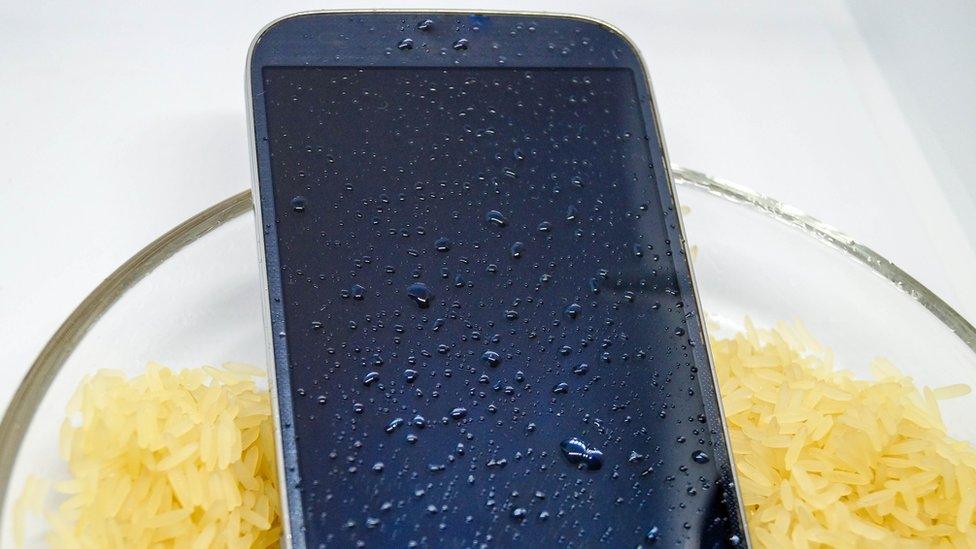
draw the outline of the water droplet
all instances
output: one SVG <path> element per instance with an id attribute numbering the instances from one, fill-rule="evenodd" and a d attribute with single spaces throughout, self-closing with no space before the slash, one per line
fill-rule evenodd
<path id="1" fill-rule="evenodd" d="M 589 280 L 589 285 L 590 291 L 594 294 L 599 294 L 601 290 L 600 283 L 598 279 L 594 277 Z"/>
<path id="2" fill-rule="evenodd" d="M 458 407 L 453 409 L 450 413 L 451 418 L 457 420 L 464 418 L 467 414 L 467 409 L 463 407 Z"/>
<path id="3" fill-rule="evenodd" d="M 551 229 L 552 225 L 551 223 L 547 221 L 542 221 L 538 226 L 538 230 L 541 232 L 549 232 Z"/>
<path id="4" fill-rule="evenodd" d="M 497 367 L 501 364 L 502 360 L 500 354 L 494 351 L 488 351 L 484 352 L 481 359 L 488 363 L 489 366 L 493 367 Z"/>
<path id="5" fill-rule="evenodd" d="M 507 226 L 507 220 L 502 213 L 496 210 L 491 210 L 486 213 L 486 220 L 491 224 L 499 227 L 503 227 Z"/>
<path id="6" fill-rule="evenodd" d="M 363 300 L 365 296 L 366 290 L 362 285 L 356 284 L 352 286 L 350 292 L 352 297 L 356 300 Z"/>
<path id="7" fill-rule="evenodd" d="M 676 336 L 681 336 L 685 335 L 686 331 L 683 328 L 679 327 L 675 329 L 674 332 Z"/>
<path id="8" fill-rule="evenodd" d="M 404 38 L 397 44 L 397 48 L 404 51 L 413 49 L 413 40 L 410 38 Z"/>
<path id="9" fill-rule="evenodd" d="M 364 386 L 370 386 L 378 380 L 380 376 L 379 372 L 371 371 L 364 376 L 363 381 Z"/>
<path id="10" fill-rule="evenodd" d="M 564 382 L 560 382 L 553 387 L 552 392 L 555 394 L 564 394 L 568 393 L 569 389 L 569 385 Z"/>
<path id="11" fill-rule="evenodd" d="M 581 467 L 585 466 L 588 470 L 597 470 L 601 468 L 603 464 L 603 454 L 598 450 L 589 447 L 580 438 L 572 437 L 563 441 L 560 445 L 563 454 L 570 463 Z"/>
<path id="12" fill-rule="evenodd" d="M 291 205 L 294 212 L 304 212 L 306 208 L 306 201 L 305 197 L 299 195 L 294 197 L 291 201 Z"/>
<path id="13" fill-rule="evenodd" d="M 468 40 L 464 38 L 460 38 L 453 43 L 452 47 L 456 50 L 460 51 L 468 49 Z"/>
<path id="14" fill-rule="evenodd" d="M 512 321 L 518 319 L 518 315 L 517 311 L 513 310 L 506 310 L 505 313 L 505 318 L 508 320 Z"/>
<path id="15" fill-rule="evenodd" d="M 510 249 L 510 253 L 513 258 L 519 258 L 523 255 L 524 251 L 524 244 L 521 242 L 515 242 Z"/>
<path id="16" fill-rule="evenodd" d="M 428 31 L 433 29 L 434 22 L 430 19 L 425 19 L 417 24 L 417 29 L 423 31 Z"/>
<path id="17" fill-rule="evenodd" d="M 321 405 L 325 405 L 327 402 L 327 397 L 323 395 L 320 395 L 317 399 L 318 404 Z"/>
<path id="18" fill-rule="evenodd" d="M 697 463 L 702 464 L 708 463 L 710 459 L 706 452 L 698 450 L 692 453 L 692 460 Z"/>
<path id="19" fill-rule="evenodd" d="M 568 221 L 573 221 L 577 218 L 578 212 L 577 208 L 571 204 L 567 209 L 565 219 Z"/>
<path id="20" fill-rule="evenodd" d="M 385 467 L 383 462 L 377 462 L 373 465 L 372 470 L 377 473 L 381 473 L 384 469 L 384 467 Z"/>
<path id="21" fill-rule="evenodd" d="M 416 370 L 410 369 L 404 370 L 404 378 L 407 383 L 413 383 L 417 379 L 419 374 Z"/>
<path id="22" fill-rule="evenodd" d="M 432 291 L 423 283 L 414 283 L 407 288 L 407 296 L 415 302 L 419 308 L 424 309 L 428 308 L 432 302 L 434 295 Z"/>
<path id="23" fill-rule="evenodd" d="M 440 237 L 435 243 L 435 247 L 437 251 L 442 252 L 446 252 L 450 250 L 452 246 L 452 241 L 445 237 Z"/>
<path id="24" fill-rule="evenodd" d="M 565 308 L 564 312 L 567 317 L 571 319 L 575 319 L 579 316 L 582 309 L 580 305 L 576 303 L 572 303 Z"/>
<path id="25" fill-rule="evenodd" d="M 659 529 L 656 525 L 648 530 L 645 536 L 645 540 L 649 543 L 657 543 L 659 536 Z"/>
<path id="26" fill-rule="evenodd" d="M 385 433 L 392 433 L 404 423 L 404 419 L 399 417 L 390 421 L 385 428 Z"/>
<path id="27" fill-rule="evenodd" d="M 579 375 L 583 375 L 587 373 L 589 368 L 587 364 L 586 363 L 583 363 L 579 364 L 573 368 L 573 373 Z"/>
<path id="28" fill-rule="evenodd" d="M 527 515 L 527 509 L 520 507 L 515 507 L 511 512 L 511 517 L 519 522 L 524 521 Z"/>

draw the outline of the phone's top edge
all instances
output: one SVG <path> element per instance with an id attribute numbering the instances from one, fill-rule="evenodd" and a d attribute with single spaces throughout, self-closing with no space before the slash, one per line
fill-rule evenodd
<path id="1" fill-rule="evenodd" d="M 486 10 L 436 9 L 431 10 L 415 9 L 362 9 L 312 10 L 302 11 L 284 15 L 271 21 L 258 30 L 252 39 L 248 48 L 246 63 L 247 72 L 251 70 L 254 51 L 262 39 L 270 30 L 286 21 L 308 16 L 321 15 L 358 15 L 375 14 L 390 15 L 394 14 L 415 15 L 420 14 L 443 15 L 482 15 L 532 17 L 565 19 L 590 24 L 603 29 L 621 38 L 624 43 L 632 50 L 636 57 L 641 58 L 639 50 L 631 38 L 618 27 L 604 20 L 589 15 L 558 12 Z"/>

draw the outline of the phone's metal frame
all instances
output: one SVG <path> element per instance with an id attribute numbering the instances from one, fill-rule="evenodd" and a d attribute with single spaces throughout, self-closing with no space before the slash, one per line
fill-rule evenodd
<path id="1" fill-rule="evenodd" d="M 684 237 L 685 229 L 671 171 L 667 148 L 649 71 L 641 51 L 629 37 L 615 26 L 599 19 L 583 15 L 524 11 L 485 10 L 481 11 L 459 10 L 380 9 L 342 10 L 317 10 L 293 13 L 271 21 L 254 36 L 248 49 L 245 72 L 246 101 L 252 181 L 252 197 L 254 206 L 258 255 L 261 267 L 262 302 L 269 375 L 269 387 L 275 427 L 280 500 L 284 544 L 288 547 L 305 547 L 305 537 L 295 538 L 291 528 L 291 519 L 294 513 L 301 515 L 300 498 L 291 503 L 289 495 L 292 487 L 285 486 L 286 478 L 285 467 L 297 467 L 297 462 L 285 463 L 297 459 L 297 449 L 287 446 L 282 436 L 281 412 L 278 389 L 280 382 L 277 378 L 270 290 L 264 239 L 265 230 L 262 210 L 254 114 L 254 96 L 252 88 L 252 62 L 255 49 L 267 31 L 284 21 L 295 18 L 318 15 L 335 15 L 402 14 L 406 16 L 433 15 L 466 16 L 470 15 L 513 16 L 536 18 L 562 18 L 599 26 L 621 38 L 635 55 L 644 75 L 655 130 L 664 163 L 662 167 L 670 197 L 674 204 L 674 215 L 677 219 L 677 229 L 680 236 L 679 249 L 692 280 L 696 277 Z M 731 477 L 737 504 L 737 519 L 741 526 L 742 546 L 751 547 L 743 503 L 722 401 L 718 394 L 718 381 L 714 366 L 713 355 L 706 329 L 699 295 L 692 286 L 681 290 L 692 293 L 698 313 L 697 320 L 710 371 L 712 394 L 702 394 L 717 404 L 718 422 L 709 414 L 708 428 L 720 430 L 728 451 L 727 474 Z M 290 396 L 290 380 L 284 379 L 285 389 Z M 290 399 L 285 399 L 289 415 L 291 411 Z M 703 393 L 708 393 L 707 388 L 702 386 Z"/>

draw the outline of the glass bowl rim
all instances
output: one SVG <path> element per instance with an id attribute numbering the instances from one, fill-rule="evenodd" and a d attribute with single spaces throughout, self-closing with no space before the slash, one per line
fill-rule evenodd
<path id="1" fill-rule="evenodd" d="M 6 497 L 21 443 L 41 401 L 50 385 L 86 333 L 125 292 L 173 255 L 221 225 L 252 210 L 251 190 L 245 190 L 226 199 L 184 221 L 146 246 L 119 267 L 91 292 L 65 320 L 45 345 L 31 366 L 12 397 L 0 423 L 0 514 L 5 510 Z M 671 166 L 672 180 L 677 184 L 691 187 L 757 211 L 798 230 L 847 255 L 886 279 L 925 308 L 956 335 L 965 345 L 976 353 L 976 328 L 946 302 L 912 276 L 886 258 L 837 229 L 791 206 L 745 187 L 686 168 Z"/>

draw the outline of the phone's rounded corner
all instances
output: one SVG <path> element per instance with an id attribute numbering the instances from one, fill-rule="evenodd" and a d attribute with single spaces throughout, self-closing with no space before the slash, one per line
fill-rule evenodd
<path id="1" fill-rule="evenodd" d="M 617 26 L 605 20 L 587 15 L 579 14 L 553 14 L 550 16 L 566 19 L 585 26 L 603 34 L 605 38 L 615 41 L 617 46 L 625 50 L 636 59 L 642 59 L 641 54 L 635 42 L 622 30 Z"/>
<path id="2" fill-rule="evenodd" d="M 282 28 L 298 19 L 309 16 L 311 12 L 295 12 L 277 18 L 269 22 L 261 28 L 257 32 L 252 39 L 247 52 L 247 71 L 253 71 L 255 61 L 260 63 L 261 55 L 261 48 L 267 45 L 271 37 L 282 31 Z"/>

